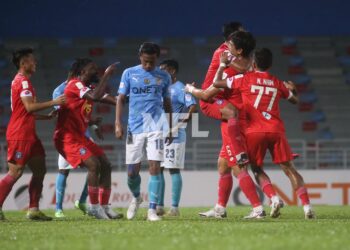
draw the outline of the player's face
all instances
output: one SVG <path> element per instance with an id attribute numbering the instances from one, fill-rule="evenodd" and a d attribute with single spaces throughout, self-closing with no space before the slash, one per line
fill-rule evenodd
<path id="1" fill-rule="evenodd" d="M 32 74 L 36 72 L 36 66 L 37 62 L 35 56 L 33 54 L 29 54 L 21 59 L 20 65 L 24 70 L 26 72 L 30 74 Z"/>
<path id="2" fill-rule="evenodd" d="M 160 69 L 165 71 L 171 75 L 173 78 L 175 75 L 175 70 L 170 67 L 169 67 L 164 64 L 163 64 L 159 66 Z"/>
<path id="3" fill-rule="evenodd" d="M 232 41 L 228 41 L 227 43 L 229 50 L 231 54 L 237 57 L 237 56 L 241 55 L 242 51 L 242 49 L 237 49 L 235 45 Z"/>
<path id="4" fill-rule="evenodd" d="M 143 69 L 147 71 L 151 71 L 155 69 L 158 57 L 157 58 L 157 54 L 146 54 L 144 53 L 140 55 L 140 59 L 141 63 Z"/>
<path id="5" fill-rule="evenodd" d="M 94 83 L 98 83 L 99 81 L 99 76 L 98 67 L 96 63 L 92 62 L 91 62 L 84 68 L 84 72 L 83 72 L 85 80 L 88 84 Z"/>

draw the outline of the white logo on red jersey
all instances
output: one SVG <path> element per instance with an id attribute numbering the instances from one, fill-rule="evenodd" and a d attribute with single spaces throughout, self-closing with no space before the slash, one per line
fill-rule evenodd
<path id="1" fill-rule="evenodd" d="M 29 86 L 28 81 L 22 81 L 22 88 L 25 89 L 29 88 Z"/>
<path id="2" fill-rule="evenodd" d="M 78 82 L 75 84 L 78 89 L 83 89 L 84 87 L 82 83 L 80 82 Z"/>

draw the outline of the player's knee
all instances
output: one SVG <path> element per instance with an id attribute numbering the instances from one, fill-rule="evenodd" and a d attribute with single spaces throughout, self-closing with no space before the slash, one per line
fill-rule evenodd
<path id="1" fill-rule="evenodd" d="M 128 164 L 128 176 L 132 178 L 137 177 L 139 173 L 139 164 Z"/>
<path id="2" fill-rule="evenodd" d="M 9 174 L 16 179 L 18 179 L 22 176 L 23 172 L 23 168 L 10 168 L 9 170 Z"/>
<path id="3" fill-rule="evenodd" d="M 64 169 L 60 169 L 59 172 L 61 174 L 67 177 L 69 174 L 69 170 Z"/>

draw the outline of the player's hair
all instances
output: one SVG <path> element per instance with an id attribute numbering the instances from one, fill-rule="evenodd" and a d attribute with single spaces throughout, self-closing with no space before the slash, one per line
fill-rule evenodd
<path id="1" fill-rule="evenodd" d="M 241 30 L 239 29 L 243 29 L 243 27 L 242 23 L 235 21 L 234 22 L 230 22 L 223 25 L 222 29 L 222 33 L 225 40 L 226 41 L 227 41 L 230 35 L 235 32 Z"/>
<path id="2" fill-rule="evenodd" d="M 252 34 L 250 32 L 242 31 L 236 31 L 230 35 L 229 40 L 235 45 L 236 49 L 242 49 L 242 55 L 243 57 L 247 57 L 250 56 L 250 55 L 255 48 L 256 44 L 256 41 Z"/>
<path id="3" fill-rule="evenodd" d="M 176 70 L 175 71 L 177 74 L 179 71 L 179 65 L 177 61 L 173 59 L 167 59 L 169 60 L 165 60 L 160 63 L 160 65 L 166 65 L 166 66 L 171 68 Z"/>
<path id="4" fill-rule="evenodd" d="M 80 76 L 82 71 L 88 64 L 94 62 L 91 59 L 87 58 L 76 58 L 71 67 L 69 71 L 69 77 L 71 78 Z"/>
<path id="5" fill-rule="evenodd" d="M 265 71 L 271 67 L 272 65 L 273 60 L 273 56 L 271 50 L 267 48 L 260 48 L 262 49 L 257 49 L 254 53 L 254 59 L 257 66 L 259 70 Z"/>
<path id="6" fill-rule="evenodd" d="M 31 48 L 27 47 L 25 48 L 21 48 L 17 50 L 12 53 L 12 61 L 16 68 L 19 69 L 20 67 L 20 63 L 21 59 L 28 56 L 29 55 L 34 53 L 34 50 Z"/>
<path id="7" fill-rule="evenodd" d="M 151 55 L 156 54 L 158 58 L 160 54 L 160 48 L 157 44 L 150 42 L 145 42 L 140 46 L 139 51 L 139 55 L 146 54 Z"/>

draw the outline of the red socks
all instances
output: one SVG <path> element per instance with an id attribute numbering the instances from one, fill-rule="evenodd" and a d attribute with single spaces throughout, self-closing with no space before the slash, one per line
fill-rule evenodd
<path id="1" fill-rule="evenodd" d="M 228 124 L 227 128 L 228 130 L 228 134 L 231 140 L 231 143 L 233 148 L 230 150 L 232 150 L 235 157 L 240 154 L 247 151 L 246 150 L 244 144 L 244 142 L 241 135 L 239 124 L 239 122 L 237 118 L 232 118 L 228 120 Z"/>
<path id="2" fill-rule="evenodd" d="M 109 188 L 100 187 L 99 190 L 99 197 L 100 205 L 107 205 L 109 204 L 109 200 L 111 192 L 111 189 Z"/>
<path id="3" fill-rule="evenodd" d="M 271 183 L 269 180 L 264 180 L 262 181 L 261 181 L 260 185 L 264 193 L 271 199 L 272 196 L 276 196 L 277 195 L 276 192 Z"/>
<path id="4" fill-rule="evenodd" d="M 99 204 L 99 189 L 98 187 L 88 186 L 88 191 L 90 202 L 93 205 Z"/>
<path id="5" fill-rule="evenodd" d="M 39 206 L 39 201 L 42 193 L 43 185 L 43 178 L 41 177 L 35 177 L 33 175 L 29 184 L 29 193 L 30 201 L 29 208 L 38 208 Z"/>
<path id="6" fill-rule="evenodd" d="M 218 204 L 221 206 L 226 207 L 227 204 L 230 196 L 233 184 L 233 179 L 231 173 L 226 173 L 222 175 L 221 174 L 219 178 L 218 189 L 218 200 L 217 204 Z"/>
<path id="7" fill-rule="evenodd" d="M 309 197 L 307 191 L 307 189 L 304 186 L 300 187 L 300 188 L 296 190 L 296 192 L 298 196 L 301 201 L 302 205 L 308 205 L 310 204 Z"/>
<path id="8" fill-rule="evenodd" d="M 7 173 L 0 181 L 0 208 L 1 208 L 4 202 L 8 195 L 11 191 L 13 186 L 16 182 L 16 179 L 10 175 L 8 174 Z"/>
<path id="9" fill-rule="evenodd" d="M 250 202 L 253 207 L 256 207 L 261 205 L 261 203 L 258 195 L 256 189 L 255 185 L 250 175 L 246 171 L 242 171 L 237 177 L 239 181 L 239 185 L 241 189 L 247 198 Z"/>

